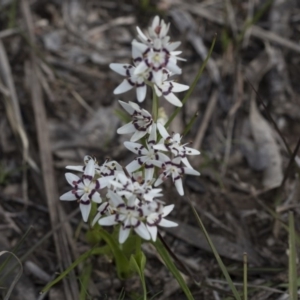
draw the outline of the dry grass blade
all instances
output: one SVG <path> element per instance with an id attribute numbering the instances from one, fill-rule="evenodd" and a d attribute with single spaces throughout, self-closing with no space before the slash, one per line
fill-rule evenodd
<path id="1" fill-rule="evenodd" d="M 31 76 L 31 95 L 36 124 L 41 161 L 43 177 L 45 187 L 45 191 L 51 222 L 53 228 L 64 218 L 64 214 L 58 206 L 58 195 L 55 181 L 52 156 L 48 130 L 47 125 L 47 118 L 45 108 L 42 99 L 42 92 L 39 80 L 39 71 L 36 57 L 33 49 L 31 49 L 31 64 L 32 72 L 30 72 Z M 71 238 L 67 235 L 67 226 L 60 231 L 54 233 L 54 238 L 60 269 L 62 270 L 72 262 L 69 245 Z M 77 300 L 79 293 L 76 278 L 73 272 L 64 283 L 65 296 L 67 300 Z M 33 46 L 35 42 L 33 31 L 33 26 L 32 19 L 29 7 L 29 3 L 27 0 L 23 0 L 21 4 L 22 12 L 24 16 L 28 32 L 30 42 Z"/>
<path id="2" fill-rule="evenodd" d="M 12 252 L 8 251 L 1 251 L 0 254 L 0 256 L 5 255 L 3 254 L 9 253 L 9 254 L 14 256 L 18 262 L 19 266 L 20 264 L 20 269 L 10 286 L 3 300 L 9 300 L 10 298 L 10 296 L 14 287 L 20 278 L 23 272 L 23 267 L 21 262 L 17 256 Z"/>

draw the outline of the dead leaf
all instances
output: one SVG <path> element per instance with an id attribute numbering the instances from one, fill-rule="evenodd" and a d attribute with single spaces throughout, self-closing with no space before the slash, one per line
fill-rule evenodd
<path id="1" fill-rule="evenodd" d="M 267 121 L 262 117 L 258 110 L 256 103 L 254 99 L 252 99 L 250 109 L 250 121 L 252 134 L 258 149 L 260 149 L 259 153 L 266 162 L 266 168 L 264 169 L 263 180 L 263 186 L 267 188 L 274 188 L 279 186 L 283 180 L 282 161 L 278 144 L 276 142 L 271 128 Z"/>

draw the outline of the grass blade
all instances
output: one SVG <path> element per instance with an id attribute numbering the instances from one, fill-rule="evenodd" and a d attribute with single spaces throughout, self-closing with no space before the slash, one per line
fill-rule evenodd
<path id="1" fill-rule="evenodd" d="M 194 80 L 189 89 L 184 97 L 182 101 L 182 105 L 184 105 L 187 101 L 190 96 L 194 90 L 198 81 L 200 78 L 213 51 L 216 40 L 216 35 L 213 40 L 212 44 L 210 48 L 207 56 L 199 70 Z M 180 111 L 182 107 L 178 107 L 173 113 L 165 125 L 166 129 L 167 128 Z"/>
<path id="2" fill-rule="evenodd" d="M 231 290 L 236 300 L 241 300 L 241 297 L 236 288 L 224 264 L 213 243 L 210 238 L 208 233 L 197 212 L 191 203 L 190 201 L 190 203 L 191 207 L 199 225 L 199 226 L 203 232 L 210 247 L 214 255 L 225 278 L 228 283 Z"/>
<path id="3" fill-rule="evenodd" d="M 295 236 L 294 217 L 293 212 L 290 212 L 289 215 L 289 299 L 293 300 L 297 300 L 297 272 L 296 243 Z"/>
<path id="4" fill-rule="evenodd" d="M 192 300 L 194 299 L 191 293 L 189 288 L 186 283 L 181 274 L 173 262 L 168 252 L 159 238 L 156 242 L 153 242 L 153 244 L 169 270 L 173 275 L 176 279 L 182 290 L 185 294 L 188 300 Z"/>
<path id="5" fill-rule="evenodd" d="M 244 261 L 243 279 L 243 290 L 244 300 L 247 300 L 248 298 L 248 290 L 247 273 L 248 272 L 247 269 L 248 265 L 247 267 L 248 260 L 247 257 L 247 253 L 244 253 L 243 261 Z"/>

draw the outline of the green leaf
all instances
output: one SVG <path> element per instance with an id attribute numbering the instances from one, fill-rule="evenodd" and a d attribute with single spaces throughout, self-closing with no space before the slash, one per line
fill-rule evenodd
<path id="1" fill-rule="evenodd" d="M 231 290 L 233 293 L 236 300 L 241 300 L 241 298 L 228 272 L 228 271 L 225 266 L 213 243 L 209 236 L 208 232 L 207 232 L 205 227 L 197 212 L 191 203 L 190 204 L 194 214 L 195 215 L 199 226 L 203 232 L 210 247 L 216 259 L 223 274 L 229 285 Z"/>
<path id="2" fill-rule="evenodd" d="M 147 291 L 144 273 L 145 266 L 146 262 L 146 258 L 143 252 L 142 251 L 138 251 L 138 253 L 134 255 L 131 255 L 130 260 L 130 266 L 133 271 L 137 272 L 140 278 L 142 285 L 144 298 L 142 299 L 147 300 Z"/>
<path id="3" fill-rule="evenodd" d="M 79 264 L 84 261 L 91 255 L 92 251 L 92 249 L 84 253 L 78 258 L 63 272 L 55 279 L 49 283 L 42 289 L 41 293 L 47 292 L 50 288 L 67 276 L 71 270 L 72 270 Z"/>
<path id="4" fill-rule="evenodd" d="M 168 269 L 173 275 L 176 279 L 180 286 L 182 290 L 185 294 L 188 300 L 194 299 L 188 286 L 187 285 L 180 272 L 175 265 L 172 260 L 168 252 L 165 248 L 161 241 L 159 239 L 155 242 L 152 242 L 158 252 L 166 265 Z"/>
<path id="5" fill-rule="evenodd" d="M 294 217 L 293 212 L 290 212 L 289 215 L 289 296 L 291 300 L 296 300 L 298 299 L 297 294 L 297 266 L 296 241 L 295 236 Z"/>
<path id="6" fill-rule="evenodd" d="M 128 278 L 131 274 L 130 266 L 129 261 L 126 257 L 123 252 L 120 248 L 119 243 L 114 239 L 112 234 L 108 233 L 105 229 L 100 228 L 101 235 L 102 237 L 109 246 L 112 252 L 115 259 L 117 270 L 118 275 L 120 279 L 124 279 Z"/>
<path id="7" fill-rule="evenodd" d="M 80 277 L 81 287 L 79 300 L 83 300 L 87 299 L 88 291 L 88 286 L 90 279 L 92 271 L 92 265 L 89 261 L 84 267 L 82 273 Z"/>

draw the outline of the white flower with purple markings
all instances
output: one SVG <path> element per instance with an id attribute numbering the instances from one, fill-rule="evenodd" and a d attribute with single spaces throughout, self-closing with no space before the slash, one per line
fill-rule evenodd
<path id="1" fill-rule="evenodd" d="M 110 200 L 113 204 L 115 208 L 115 213 L 109 216 L 104 217 L 99 219 L 98 223 L 103 226 L 109 226 L 113 225 L 120 224 L 119 237 L 119 242 L 120 244 L 124 243 L 127 239 L 129 235 L 131 230 L 133 230 L 141 237 L 146 240 L 150 240 L 151 238 L 150 234 L 146 226 L 143 222 L 145 218 L 143 214 L 143 210 L 136 205 L 129 205 L 133 203 L 132 199 L 130 204 L 124 201 L 121 196 L 109 190 L 109 193 Z"/>
<path id="2" fill-rule="evenodd" d="M 150 113 L 144 109 L 143 109 L 137 105 L 138 104 L 132 102 L 126 103 L 122 101 L 118 101 L 126 111 L 131 115 L 132 121 L 129 123 L 119 128 L 117 131 L 118 134 L 126 134 L 133 133 L 132 137 L 131 137 L 130 141 L 134 142 L 140 139 L 146 135 L 146 134 L 151 132 L 153 121 L 152 117 Z"/>
<path id="3" fill-rule="evenodd" d="M 115 180 L 109 183 L 114 187 L 114 191 L 120 196 L 124 196 L 128 199 L 134 198 L 138 198 L 139 201 L 151 201 L 155 198 L 161 197 L 162 195 L 161 193 L 162 189 L 158 188 L 152 188 L 152 184 L 154 180 L 146 180 L 140 175 L 142 175 L 141 171 L 133 174 L 132 173 L 132 177 L 128 177 L 124 174 L 119 174 Z"/>
<path id="4" fill-rule="evenodd" d="M 128 141 L 124 142 L 124 146 L 129 150 L 138 155 L 139 156 L 126 166 L 127 172 L 132 173 L 144 166 L 145 180 L 152 180 L 155 170 L 155 166 L 160 168 L 163 162 L 167 161 L 169 158 L 164 153 L 160 152 L 154 148 L 156 141 L 157 137 L 156 128 L 156 124 L 153 124 L 152 129 L 145 146 L 141 144 L 133 142 Z"/>
<path id="5" fill-rule="evenodd" d="M 132 65 L 128 64 L 111 63 L 110 66 L 111 69 L 121 75 L 126 77 L 118 87 L 114 90 L 114 94 L 119 94 L 124 93 L 130 90 L 135 87 L 136 88 L 136 92 L 137 100 L 140 102 L 144 101 L 144 100 L 146 96 L 147 88 L 146 81 L 151 82 L 153 76 L 151 70 L 143 70 L 145 71 L 138 74 L 135 73 L 135 71 L 136 67 Z"/>
<path id="6" fill-rule="evenodd" d="M 148 203 L 143 206 L 144 213 L 146 217 L 146 226 L 150 234 L 153 241 L 156 241 L 157 235 L 157 226 L 166 227 L 174 227 L 178 226 L 178 224 L 172 221 L 163 218 L 170 214 L 174 207 L 174 205 L 163 206 L 163 204 L 157 201 L 153 201 L 153 202 Z"/>
<path id="7" fill-rule="evenodd" d="M 65 176 L 68 182 L 72 186 L 72 190 L 64 194 L 60 198 L 60 200 L 69 201 L 77 200 L 79 202 L 82 215 L 84 221 L 87 222 L 91 209 L 91 201 L 98 203 L 102 202 L 101 196 L 97 191 L 107 186 L 112 177 L 105 177 L 94 179 L 95 171 L 95 165 L 94 160 L 90 159 L 85 168 L 84 172 L 81 178 L 71 173 L 66 173 Z"/>
<path id="8" fill-rule="evenodd" d="M 170 159 L 163 164 L 162 167 L 162 172 L 156 181 L 154 185 L 154 186 L 158 186 L 159 185 L 169 176 L 171 176 L 179 195 L 184 195 L 183 185 L 182 182 L 182 176 L 185 174 L 198 176 L 201 174 L 200 173 L 192 168 L 184 167 L 181 164 L 181 157 L 177 157 L 171 160 L 172 159 Z"/>
<path id="9" fill-rule="evenodd" d="M 158 123 L 157 126 L 158 130 L 162 137 L 162 139 L 158 144 L 154 146 L 154 149 L 162 151 L 168 151 L 172 153 L 177 157 L 181 157 L 181 161 L 189 168 L 193 168 L 192 167 L 187 159 L 186 155 L 198 155 L 201 153 L 197 150 L 186 146 L 190 143 L 182 144 L 181 143 L 182 135 L 181 137 L 179 133 L 173 133 L 172 136 L 170 135 L 162 124 Z"/>

